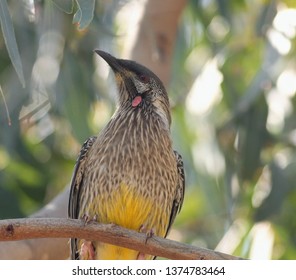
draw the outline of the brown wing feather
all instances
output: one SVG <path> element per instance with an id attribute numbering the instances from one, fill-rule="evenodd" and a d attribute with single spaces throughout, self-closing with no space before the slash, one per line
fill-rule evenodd
<path id="1" fill-rule="evenodd" d="M 177 214 L 178 213 L 180 212 L 183 202 L 185 189 L 185 178 L 183 162 L 181 155 L 178 152 L 174 151 L 174 152 L 176 159 L 178 172 L 179 176 L 179 180 L 176 193 L 175 198 L 173 202 L 168 228 L 165 236 L 167 236 L 168 233 L 174 221 Z"/>
<path id="2" fill-rule="evenodd" d="M 76 219 L 78 218 L 79 208 L 79 200 L 82 186 L 85 167 L 85 164 L 87 157 L 89 151 L 95 141 L 97 137 L 94 136 L 87 139 L 83 144 L 76 162 L 71 182 L 70 194 L 69 198 L 68 209 L 68 214 L 69 218 Z M 71 238 L 71 259 L 78 259 L 79 257 L 77 249 L 76 239 Z"/>

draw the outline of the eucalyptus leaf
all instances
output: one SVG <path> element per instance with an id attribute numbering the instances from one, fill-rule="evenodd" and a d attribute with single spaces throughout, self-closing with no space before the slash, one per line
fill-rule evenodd
<path id="1" fill-rule="evenodd" d="M 1 27 L 5 43 L 9 56 L 18 76 L 21 83 L 24 88 L 25 86 L 25 81 L 23 71 L 22 64 L 18 48 L 16 40 L 13 26 L 9 12 L 7 2 L 6 0 L 1 0 L 0 3 L 0 19 Z"/>
<path id="2" fill-rule="evenodd" d="M 286 170 L 280 167 L 276 162 L 272 162 L 269 166 L 269 168 L 271 175 L 271 190 L 269 194 L 260 206 L 255 213 L 255 220 L 258 221 L 269 219 L 273 215 L 278 214 L 282 209 L 283 204 L 285 200 L 289 195 L 290 190 L 291 191 L 292 187 L 287 179 Z M 295 174 L 295 168 L 294 171 Z"/>
<path id="3" fill-rule="evenodd" d="M 93 18 L 95 5 L 95 0 L 76 0 L 77 5 L 78 9 L 73 18 L 73 23 L 77 23 L 78 25 L 78 29 L 85 29 L 91 22 Z"/>
<path id="4" fill-rule="evenodd" d="M 52 0 L 55 5 L 60 9 L 66 13 L 71 14 L 73 11 L 73 0 Z"/>

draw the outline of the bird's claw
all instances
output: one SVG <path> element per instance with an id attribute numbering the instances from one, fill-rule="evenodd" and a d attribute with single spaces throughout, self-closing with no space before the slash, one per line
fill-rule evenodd
<path id="1" fill-rule="evenodd" d="M 147 244 L 148 239 L 152 238 L 154 234 L 154 232 L 151 228 L 150 230 L 146 232 L 146 235 L 145 244 Z"/>
<path id="2" fill-rule="evenodd" d="M 84 214 L 81 218 L 84 222 L 84 226 L 92 222 L 96 222 L 97 220 L 97 215 L 95 215 L 91 218 L 88 214 Z"/>
<path id="3" fill-rule="evenodd" d="M 139 230 L 139 232 L 144 233 L 146 233 L 145 244 L 147 244 L 148 239 L 152 237 L 153 237 L 154 233 L 154 230 L 153 229 L 147 230 L 145 226 L 143 225 L 142 224 Z"/>

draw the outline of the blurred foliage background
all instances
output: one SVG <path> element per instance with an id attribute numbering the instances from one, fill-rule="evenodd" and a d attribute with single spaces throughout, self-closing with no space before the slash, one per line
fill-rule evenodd
<path id="1" fill-rule="evenodd" d="M 175 147 L 183 156 L 186 172 L 186 194 L 183 208 L 171 233 L 171 238 L 247 258 L 278 259 L 296 259 L 296 96 L 296 5 L 294 0 L 242 0 L 236 1 L 214 0 L 188 0 L 180 22 L 171 71 L 171 80 L 168 90 L 171 100 L 173 115 L 172 133 Z M 69 183 L 77 155 L 84 140 L 91 135 L 97 134 L 113 113 L 116 101 L 114 83 L 109 91 L 112 78 L 108 78 L 108 71 L 95 56 L 92 51 L 98 47 L 120 57 L 124 40 L 122 29 L 126 24 L 123 20 L 138 12 L 132 10 L 131 0 L 121 1 L 109 0 L 75 1 L 72 8 L 72 1 L 44 0 L 11 1 L 1 1 L 0 70 L 0 218 L 24 217 L 33 213 L 53 198 Z M 14 29 L 8 27 L 10 20 Z"/>

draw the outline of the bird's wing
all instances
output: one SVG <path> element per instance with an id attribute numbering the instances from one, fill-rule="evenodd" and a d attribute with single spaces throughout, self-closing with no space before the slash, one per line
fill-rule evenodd
<path id="1" fill-rule="evenodd" d="M 68 214 L 69 218 L 73 218 L 74 219 L 78 218 L 79 210 L 79 199 L 81 191 L 81 189 L 83 185 L 83 180 L 85 169 L 85 165 L 88 153 L 90 149 L 95 141 L 97 137 L 93 135 L 93 137 L 88 138 L 84 143 L 81 149 L 78 157 L 76 162 L 72 178 L 71 183 L 70 193 L 68 207 Z M 73 259 L 77 259 L 78 257 L 76 239 L 71 239 L 71 258 Z"/>
<path id="2" fill-rule="evenodd" d="M 180 210 L 182 206 L 184 197 L 185 187 L 185 178 L 183 162 L 181 155 L 178 152 L 174 151 L 175 158 L 176 158 L 178 174 L 178 184 L 174 201 L 173 202 L 170 218 L 166 235 L 166 237 L 174 221 L 177 214 Z"/>

